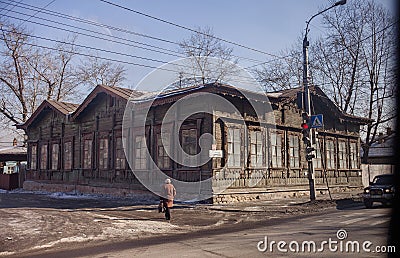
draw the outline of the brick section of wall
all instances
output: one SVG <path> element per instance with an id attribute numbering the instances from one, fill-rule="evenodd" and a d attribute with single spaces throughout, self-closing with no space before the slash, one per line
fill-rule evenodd
<path id="1" fill-rule="evenodd" d="M 212 200 L 213 204 L 223 204 L 239 202 L 268 200 L 294 197 L 309 196 L 309 191 L 307 187 L 302 188 L 292 189 L 289 188 L 285 190 L 272 189 L 266 190 L 263 192 L 253 192 L 249 191 L 243 192 L 238 192 L 224 193 L 214 196 Z M 357 190 L 362 192 L 362 186 L 349 186 L 343 185 L 341 186 L 336 186 L 330 187 L 331 193 L 345 192 Z M 326 187 L 316 186 L 316 195 L 318 200 L 318 196 L 319 197 L 328 195 L 328 191 Z"/>

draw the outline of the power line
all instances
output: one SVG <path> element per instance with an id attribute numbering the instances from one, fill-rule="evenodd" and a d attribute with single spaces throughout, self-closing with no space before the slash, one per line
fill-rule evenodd
<path id="1" fill-rule="evenodd" d="M 39 10 L 34 14 L 29 17 L 18 25 L 21 26 L 24 22 L 28 21 L 33 17 L 34 17 L 38 14 L 44 9 L 56 1 L 57 0 L 53 0 Z"/>
<path id="2" fill-rule="evenodd" d="M 157 50 L 147 48 L 136 45 L 131 44 L 108 38 L 106 38 L 94 35 L 91 35 L 76 31 L 58 27 L 51 25 L 33 21 L 29 21 L 29 23 L 31 23 L 43 26 L 54 29 L 60 30 L 65 32 L 65 31 L 76 34 L 103 40 L 109 42 L 117 43 L 120 44 L 132 47 L 134 47 L 146 50 L 176 57 L 183 57 L 185 56 L 165 52 Z M 40 19 L 48 21 L 69 27 L 70 27 L 81 30 L 106 36 L 106 37 L 110 37 L 110 35 L 103 33 L 74 26 L 49 20 L 44 18 Z M 126 41 L 138 44 L 145 44 L 140 42 L 139 42 L 114 36 L 113 37 L 113 38 L 117 38 Z M 16 17 L 8 15 L 3 15 L 3 16 L 14 19 L 19 20 L 23 20 L 23 19 Z M 22 13 L 16 12 L 17 13 L 23 15 L 27 15 Z M 170 51 L 172 50 L 167 50 Z"/>
<path id="3" fill-rule="evenodd" d="M 57 27 L 50 25 L 32 21 L 28 21 L 31 23 L 37 24 L 39 25 L 57 29 L 86 36 L 104 40 L 114 42 L 125 45 L 132 46 L 131 44 L 128 44 L 110 39 L 106 39 L 101 37 L 90 35 L 83 33 L 66 29 L 64 28 Z M 79 45 L 80 48 L 81 47 L 94 50 L 115 54 L 142 59 L 161 63 L 167 63 L 167 62 L 149 58 L 132 55 L 126 54 L 119 52 L 112 51 L 81 45 Z M 67 42 L 55 40 L 38 36 L 28 35 L 30 34 L 24 34 L 27 36 L 33 37 L 41 39 L 55 42 L 63 44 L 72 44 Z M 180 66 L 182 67 L 191 69 L 192 67 L 182 65 L 178 64 L 170 63 L 172 65 Z M 238 78 L 243 78 L 246 80 L 250 80 L 254 79 L 250 77 L 238 76 Z M 17 17 L 6 15 L 6 17 L 13 18 L 13 19 L 22 20 L 22 19 Z M 99 33 L 101 34 L 109 37 L 109 35 L 103 33 Z M 62 25 L 69 26 L 71 27 L 70 25 L 61 23 Z M 86 30 L 94 33 L 96 32 L 91 30 L 90 30 Z M 27 15 L 27 14 L 16 12 L 23 15 Z M 247 81 L 239 81 L 238 79 L 238 82 L 249 82 Z M 187 57 L 185 56 L 177 56 L 180 57 Z M 74 26 L 72 26 L 72 27 L 77 28 Z M 179 72 L 181 71 L 177 71 L 175 72 Z M 79 46 L 76 44 L 74 45 Z M 59 22 L 54 22 L 57 23 Z M 82 29 L 85 30 L 87 29 Z"/>
<path id="4" fill-rule="evenodd" d="M 132 55 L 113 51 L 107 50 L 86 46 L 76 44 L 72 43 L 55 40 L 38 36 L 34 36 L 22 33 L 21 35 L 38 38 L 41 39 L 59 43 L 63 44 L 74 45 L 79 47 L 108 53 L 115 54 L 128 57 L 132 57 L 154 62 L 165 63 L 164 61 L 137 56 Z M 98 58 L 103 60 L 121 63 L 148 68 L 157 69 L 177 73 L 181 72 L 178 70 L 169 69 L 155 66 L 148 65 L 132 62 L 115 59 L 86 54 L 76 51 L 70 50 L 66 50 L 62 50 L 67 53 L 88 57 Z M 35 47 L 58 51 L 59 49 L 52 47 L 29 43 L 25 42 L 24 44 Z M 251 77 L 239 76 L 235 75 L 236 78 L 240 78 L 234 81 L 239 82 L 245 83 L 250 81 L 247 80 L 253 80 L 253 78 Z M 193 67 L 182 65 L 183 64 L 168 63 L 171 65 L 178 66 L 186 68 L 191 68 Z M 2 36 L 0 39 L 5 40 Z M 11 31 L 5 30 L 3 30 L 9 32 Z M 238 80 L 243 79 L 245 80 Z"/>
<path id="5" fill-rule="evenodd" d="M 246 46 L 242 44 L 238 43 L 208 34 L 188 27 L 171 22 L 142 12 L 137 11 L 127 7 L 123 6 L 104 0 L 98 0 L 100 1 L 113 6 L 132 12 L 164 23 L 183 29 L 199 34 L 219 40 L 223 42 L 227 43 L 256 52 L 260 53 L 277 58 L 283 58 L 276 55 L 250 47 Z"/>
<path id="6" fill-rule="evenodd" d="M 43 13 L 57 17 L 71 20 L 87 24 L 104 28 L 110 29 L 129 34 L 135 35 L 152 39 L 180 46 L 180 43 L 160 38 L 148 35 L 117 27 L 88 20 L 73 16 L 53 11 L 44 11 L 42 7 L 41 12 Z M 140 42 L 134 41 L 135 43 L 144 45 L 155 48 L 173 52 L 178 54 L 182 54 L 180 52 L 144 43 Z M 18 7 L 34 11 L 40 8 L 35 6 L 27 4 L 22 5 L 18 5 Z M 262 62 L 262 61 L 251 58 L 234 55 L 231 56 L 244 60 L 255 62 Z M 199 47 L 193 46 L 188 46 L 195 49 Z M 181 55 L 177 57 L 186 57 Z M 49 22 L 54 22 L 53 20 Z M 25 15 L 27 14 L 22 14 Z M 77 28 L 80 29 L 82 28 Z M 126 40 L 128 39 L 123 39 Z"/>
<path id="7" fill-rule="evenodd" d="M 7 5 L 3 8 L 2 9 L 8 8 L 7 7 L 12 4 L 13 6 L 3 14 L 6 14 L 16 7 L 17 5 L 17 3 L 15 2 L 10 2 L 12 1 L 4 3 L 6 4 Z M 24 0 L 20 0 L 18 3 L 18 4 L 22 2 Z M 3 3 L 5 2 L 1 2 Z"/>

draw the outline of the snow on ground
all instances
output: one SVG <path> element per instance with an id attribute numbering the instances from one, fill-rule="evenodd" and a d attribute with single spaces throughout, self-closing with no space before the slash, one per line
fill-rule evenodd
<path id="1" fill-rule="evenodd" d="M 103 200 L 101 199 L 111 200 L 115 199 L 122 200 L 120 199 L 132 200 L 138 203 L 145 204 L 153 204 L 159 200 L 154 196 L 142 195 L 128 195 L 125 197 L 118 197 L 110 195 L 102 194 L 90 194 L 82 193 L 78 191 L 66 192 L 57 192 L 35 191 L 27 191 L 22 188 L 18 188 L 10 191 L 0 189 L 0 194 L 30 194 L 45 195 L 51 198 L 58 199 L 83 199 L 92 200 L 96 199 Z"/>
<path id="2" fill-rule="evenodd" d="M 183 232 L 187 230 L 186 228 L 168 223 L 164 221 L 142 218 L 138 219 L 116 215 L 110 215 L 102 214 L 103 210 L 98 212 L 81 210 L 66 210 L 44 209 L 35 208 L 31 209 L 19 208 L 0 210 L 0 217 L 4 217 L 0 222 L 0 228 L 6 229 L 0 232 L 0 256 L 7 255 L 11 255 L 15 248 L 15 243 L 18 243 L 19 248 L 18 252 L 47 248 L 68 243 L 78 243 L 92 241 L 128 240 L 143 237 L 176 232 Z"/>
<path id="3" fill-rule="evenodd" d="M 168 233 L 179 230 L 179 227 L 166 222 L 152 221 L 134 220 L 126 220 L 122 218 L 114 217 L 103 215 L 98 214 L 93 221 L 99 223 L 101 223 L 105 220 L 103 219 L 112 221 L 109 226 L 101 226 L 103 232 L 97 235 L 91 234 L 87 235 L 83 233 L 81 233 L 77 236 L 66 237 L 30 248 L 30 250 L 34 250 L 38 249 L 47 248 L 54 246 L 58 244 L 69 243 L 76 243 L 89 241 L 108 240 L 112 239 L 112 238 L 121 240 L 122 239 L 130 239 L 145 235 Z"/>

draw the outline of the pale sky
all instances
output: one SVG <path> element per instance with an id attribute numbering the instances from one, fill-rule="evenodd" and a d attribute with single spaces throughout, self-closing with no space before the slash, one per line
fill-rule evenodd
<path id="1" fill-rule="evenodd" d="M 190 36 L 191 32 L 108 4 L 97 0 L 0 0 L 0 16 L 19 24 L 23 24 L 36 36 L 54 40 L 63 40 L 72 33 L 64 30 L 79 32 L 109 39 L 103 40 L 78 34 L 77 44 L 84 46 L 121 53 L 129 56 L 99 52 L 101 56 L 115 60 L 149 66 L 145 67 L 126 64 L 128 71 L 128 79 L 123 87 L 134 87 L 142 78 L 156 67 L 179 58 L 172 51 L 178 51 L 179 47 L 175 44 L 147 38 L 132 34 L 137 33 L 145 34 L 165 41 L 178 42 Z M 323 0 L 219 0 L 204 0 L 200 1 L 174 0 L 165 1 L 157 0 L 137 0 L 133 1 L 113 0 L 106 0 L 113 3 L 183 26 L 192 28 L 209 26 L 213 29 L 215 36 L 267 53 L 279 56 L 281 51 L 292 46 L 301 35 L 305 27 L 305 21 L 322 9 L 330 6 L 335 1 Z M 243 68 L 272 59 L 268 55 L 228 44 L 227 45 L 234 48 L 234 55 L 241 57 L 239 63 Z M 97 22 L 130 31 L 130 34 L 60 18 L 45 13 L 47 12 L 67 14 L 72 16 Z M 321 19 L 316 18 L 310 26 L 310 40 L 319 36 L 324 30 Z M 113 40 L 148 48 L 159 47 L 158 51 L 172 53 L 170 55 L 144 50 L 138 47 L 123 45 L 113 42 Z M 395 0 L 375 0 L 390 10 L 394 10 Z M 56 43 L 47 40 L 37 39 L 38 44 L 44 46 L 52 46 Z M 85 49 L 86 54 L 94 54 L 93 50 Z M 132 41 L 147 44 L 151 46 L 138 45 Z M 44 8 L 40 13 L 34 8 Z M 248 58 L 255 59 L 250 61 L 242 58 Z M 142 59 L 144 58 L 154 59 L 152 61 Z"/>

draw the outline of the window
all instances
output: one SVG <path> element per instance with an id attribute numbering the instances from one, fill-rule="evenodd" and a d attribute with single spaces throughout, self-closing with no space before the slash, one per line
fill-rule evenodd
<path id="1" fill-rule="evenodd" d="M 123 148 L 123 146 L 122 137 L 117 137 L 116 140 L 116 161 L 115 168 L 118 169 L 125 169 L 126 167 L 126 159 L 125 154 Z"/>
<path id="2" fill-rule="evenodd" d="M 299 168 L 300 166 L 300 154 L 299 141 L 299 137 L 296 135 L 290 135 L 288 136 L 289 146 L 289 163 L 290 167 L 295 168 Z"/>
<path id="3" fill-rule="evenodd" d="M 99 141 L 99 168 L 102 169 L 107 169 L 108 167 L 108 138 L 100 138 Z"/>
<path id="4" fill-rule="evenodd" d="M 272 132 L 270 136 L 271 144 L 271 163 L 272 167 L 276 168 L 277 167 L 281 167 L 283 166 L 282 157 L 282 135 L 278 133 L 274 132 Z"/>
<path id="5" fill-rule="evenodd" d="M 84 140 L 83 153 L 83 167 L 84 169 L 88 169 L 92 168 L 92 140 L 90 139 L 86 139 Z"/>
<path id="6" fill-rule="evenodd" d="M 314 168 L 322 168 L 322 157 L 321 152 L 322 144 L 318 138 L 316 138 L 315 151 L 315 158 L 313 160 L 313 164 Z"/>
<path id="7" fill-rule="evenodd" d="M 332 140 L 327 140 L 326 143 L 326 168 L 329 169 L 334 169 L 335 167 L 335 150 L 334 141 Z"/>
<path id="8" fill-rule="evenodd" d="M 181 132 L 181 142 L 183 151 L 190 156 L 198 154 L 197 153 L 197 129 L 182 129 Z M 196 162 L 193 158 L 184 156 L 183 161 L 184 164 L 188 164 L 189 167 L 194 167 L 196 166 Z"/>
<path id="9" fill-rule="evenodd" d="M 228 167 L 241 167 L 241 130 L 238 128 L 228 128 L 227 143 L 227 148 L 228 146 L 227 153 L 228 151 L 227 159 L 228 157 L 227 163 Z"/>
<path id="10" fill-rule="evenodd" d="M 47 157 L 48 159 L 47 154 L 48 146 L 49 145 L 45 144 L 41 146 L 40 161 L 40 169 L 47 169 Z"/>
<path id="11" fill-rule="evenodd" d="M 135 147 L 134 145 L 135 153 L 135 163 L 134 168 L 137 169 L 146 169 L 147 165 L 146 159 L 147 147 L 144 136 L 136 136 L 135 139 Z"/>
<path id="12" fill-rule="evenodd" d="M 170 140 L 171 134 L 166 132 L 163 132 L 163 134 L 159 133 L 157 133 L 157 166 L 161 169 L 166 169 L 170 168 L 171 162 L 166 150 L 170 150 Z"/>
<path id="13" fill-rule="evenodd" d="M 56 170 L 59 169 L 59 145 L 58 143 L 54 143 L 53 145 L 52 143 L 52 153 L 51 168 L 52 170 Z"/>
<path id="14" fill-rule="evenodd" d="M 72 142 L 69 141 L 64 143 L 64 169 L 66 170 L 70 170 L 72 167 Z"/>
<path id="15" fill-rule="evenodd" d="M 357 147 L 357 143 L 355 142 L 350 142 L 350 165 L 352 169 L 358 169 L 359 167 L 359 161 L 358 163 L 359 157 L 359 152 Z"/>
<path id="16" fill-rule="evenodd" d="M 30 159 L 30 169 L 35 170 L 37 169 L 37 146 L 36 144 L 31 146 Z"/>
<path id="17" fill-rule="evenodd" d="M 253 167 L 262 167 L 263 163 L 262 143 L 262 132 L 260 131 L 250 131 L 250 166 Z"/>
<path id="18" fill-rule="evenodd" d="M 339 141 L 338 144 L 338 156 L 339 168 L 343 169 L 348 168 L 347 163 L 347 153 L 346 142 L 344 141 Z"/>

